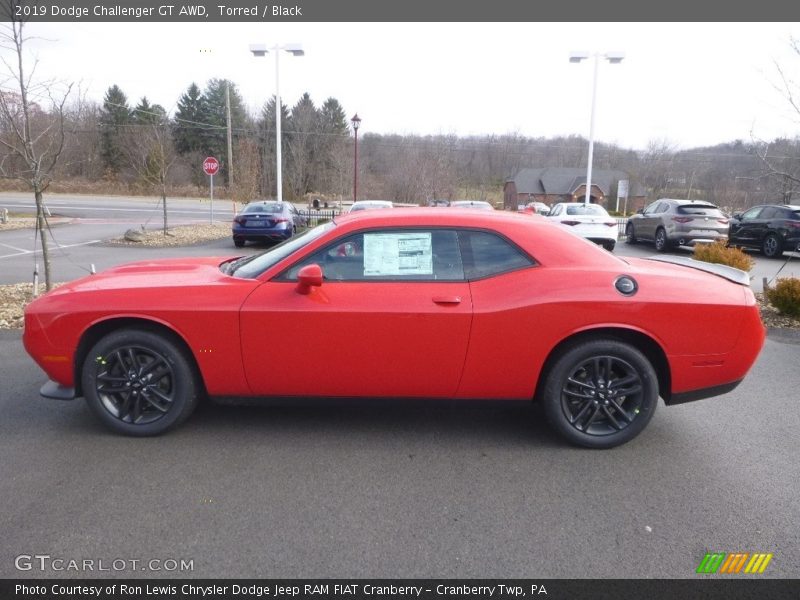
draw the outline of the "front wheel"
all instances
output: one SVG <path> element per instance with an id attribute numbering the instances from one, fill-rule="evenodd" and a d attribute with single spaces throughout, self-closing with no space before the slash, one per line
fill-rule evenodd
<path id="1" fill-rule="evenodd" d="M 88 353 L 83 365 L 81 379 L 84 396 L 91 410 L 104 424 L 115 432 L 135 436 L 150 436 L 160 434 L 178 425 L 188 418 L 197 405 L 200 387 L 192 364 L 185 351 L 170 339 L 157 333 L 136 329 L 122 329 L 106 335 Z"/>
<path id="2" fill-rule="evenodd" d="M 776 234 L 770 232 L 764 239 L 762 243 L 762 252 L 765 257 L 772 258 L 779 257 L 782 253 L 781 242 Z"/>
<path id="3" fill-rule="evenodd" d="M 658 398 L 658 378 L 648 359 L 638 350 L 629 344 L 611 339 L 598 339 L 573 346 L 558 356 L 548 372 L 542 396 L 544 411 L 551 426 L 563 437 L 576 445 L 599 449 L 610 448 L 629 442 L 644 429 L 656 410 Z"/>

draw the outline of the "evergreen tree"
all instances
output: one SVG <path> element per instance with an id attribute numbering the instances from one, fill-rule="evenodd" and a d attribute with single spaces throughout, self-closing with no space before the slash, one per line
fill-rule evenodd
<path id="1" fill-rule="evenodd" d="M 220 160 L 222 174 L 227 182 L 228 178 L 227 159 L 227 125 L 226 88 L 230 87 L 231 126 L 234 134 L 248 127 L 248 119 L 244 106 L 244 102 L 234 83 L 224 79 L 211 79 L 208 83 L 204 93 L 206 109 L 203 120 L 207 127 L 203 131 L 204 152 L 208 155 L 214 156 Z"/>
<path id="2" fill-rule="evenodd" d="M 201 153 L 204 149 L 203 128 L 207 112 L 206 100 L 200 89 L 196 84 L 192 83 L 187 90 L 181 97 L 178 102 L 174 120 L 173 137 L 176 149 L 180 155 L 184 155 L 191 152 L 197 152 Z"/>
<path id="3" fill-rule="evenodd" d="M 296 197 L 301 197 L 306 193 L 312 191 L 312 179 L 318 158 L 321 139 L 320 113 L 316 108 L 308 93 L 304 93 L 292 109 L 290 116 L 290 130 L 287 136 L 287 140 L 289 151 L 289 159 L 286 166 L 286 172 L 292 194 Z"/>
<path id="4" fill-rule="evenodd" d="M 117 85 L 113 85 L 106 92 L 102 109 L 100 111 L 101 149 L 101 155 L 104 167 L 114 173 L 118 173 L 125 161 L 124 155 L 122 151 L 122 139 L 125 132 L 125 127 L 131 123 L 131 112 L 127 103 L 127 97 Z"/>
<path id="5" fill-rule="evenodd" d="M 133 109 L 132 116 L 133 123 L 138 124 L 155 124 L 162 123 L 166 117 L 166 111 L 162 106 L 157 104 L 151 105 L 145 96 L 140 101 L 138 105 Z"/>

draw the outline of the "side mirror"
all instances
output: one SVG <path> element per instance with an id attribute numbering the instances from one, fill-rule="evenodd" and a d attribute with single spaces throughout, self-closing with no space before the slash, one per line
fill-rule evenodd
<path id="1" fill-rule="evenodd" d="M 323 272 L 321 267 L 317 264 L 312 264 L 302 267 L 298 273 L 298 279 L 297 292 L 301 294 L 309 294 L 312 287 L 320 287 L 323 282 Z"/>
<path id="2" fill-rule="evenodd" d="M 642 208 L 641 208 L 636 211 L 636 214 L 642 214 L 644 213 L 644 209 Z"/>
<path id="3" fill-rule="evenodd" d="M 741 220 L 742 216 L 742 214 L 740 213 L 735 213 L 733 216 L 733 218 L 737 220 Z"/>

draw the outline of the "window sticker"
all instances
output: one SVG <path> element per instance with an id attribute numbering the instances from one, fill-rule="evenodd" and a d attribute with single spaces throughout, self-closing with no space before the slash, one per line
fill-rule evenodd
<path id="1" fill-rule="evenodd" d="M 364 234 L 364 276 L 427 275 L 432 275 L 432 232 L 409 232 L 394 234 L 381 233 L 371 234 Z"/>

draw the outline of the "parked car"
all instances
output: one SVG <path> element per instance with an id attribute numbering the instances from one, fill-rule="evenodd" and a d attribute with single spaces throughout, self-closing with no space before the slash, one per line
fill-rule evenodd
<path id="1" fill-rule="evenodd" d="M 291 203 L 264 200 L 250 202 L 244 208 L 233 220 L 232 229 L 233 242 L 236 247 L 243 247 L 246 241 L 281 241 L 291 238 L 298 230 L 307 226 L 307 220 Z"/>
<path id="2" fill-rule="evenodd" d="M 363 201 L 357 201 L 352 204 L 348 211 L 350 213 L 366 210 L 391 208 L 395 208 L 391 201 L 375 200 L 365 200 Z"/>
<path id="3" fill-rule="evenodd" d="M 784 251 L 800 251 L 800 205 L 764 205 L 754 207 L 740 214 L 736 213 L 730 221 L 729 238 L 729 245 L 760 249 L 763 254 L 768 257 L 780 257 Z"/>
<path id="4" fill-rule="evenodd" d="M 455 208 L 466 208 L 473 209 L 490 210 L 494 210 L 494 208 L 489 202 L 473 200 L 458 200 L 450 202 L 450 207 Z"/>
<path id="5" fill-rule="evenodd" d="M 558 203 L 552 207 L 547 216 L 555 222 L 567 227 L 570 231 L 603 247 L 609 251 L 614 251 L 618 235 L 618 223 L 601 205 L 585 203 Z"/>
<path id="6" fill-rule="evenodd" d="M 536 202 L 529 202 L 526 206 L 517 212 L 528 214 L 539 214 L 544 216 L 548 215 L 551 209 L 548 205 L 542 202 L 534 201 Z"/>
<path id="7" fill-rule="evenodd" d="M 83 396 L 101 422 L 118 433 L 140 436 L 160 434 L 187 420 L 201 397 L 334 397 L 454 399 L 497 399 L 540 402 L 553 429 L 573 443 L 595 448 L 615 447 L 636 437 L 652 418 L 660 396 L 670 405 L 722 394 L 736 387 L 756 360 L 766 334 L 745 272 L 681 257 L 619 258 L 571 235 L 547 219 L 524 219 L 512 213 L 410 208 L 340 216 L 260 254 L 227 258 L 198 257 L 146 261 L 119 266 L 63 285 L 32 301 L 26 308 L 23 340 L 26 350 L 51 380 L 40 391 L 45 397 L 67 399 Z M 280 376 L 334 355 L 346 358 L 303 377 Z"/>
<path id="8" fill-rule="evenodd" d="M 654 202 L 628 219 L 625 231 L 627 243 L 632 244 L 642 241 L 653 241 L 656 251 L 663 252 L 675 246 L 692 246 L 698 243 L 705 243 L 728 239 L 729 219 L 717 206 L 709 202 L 697 200 L 661 199 Z"/>

